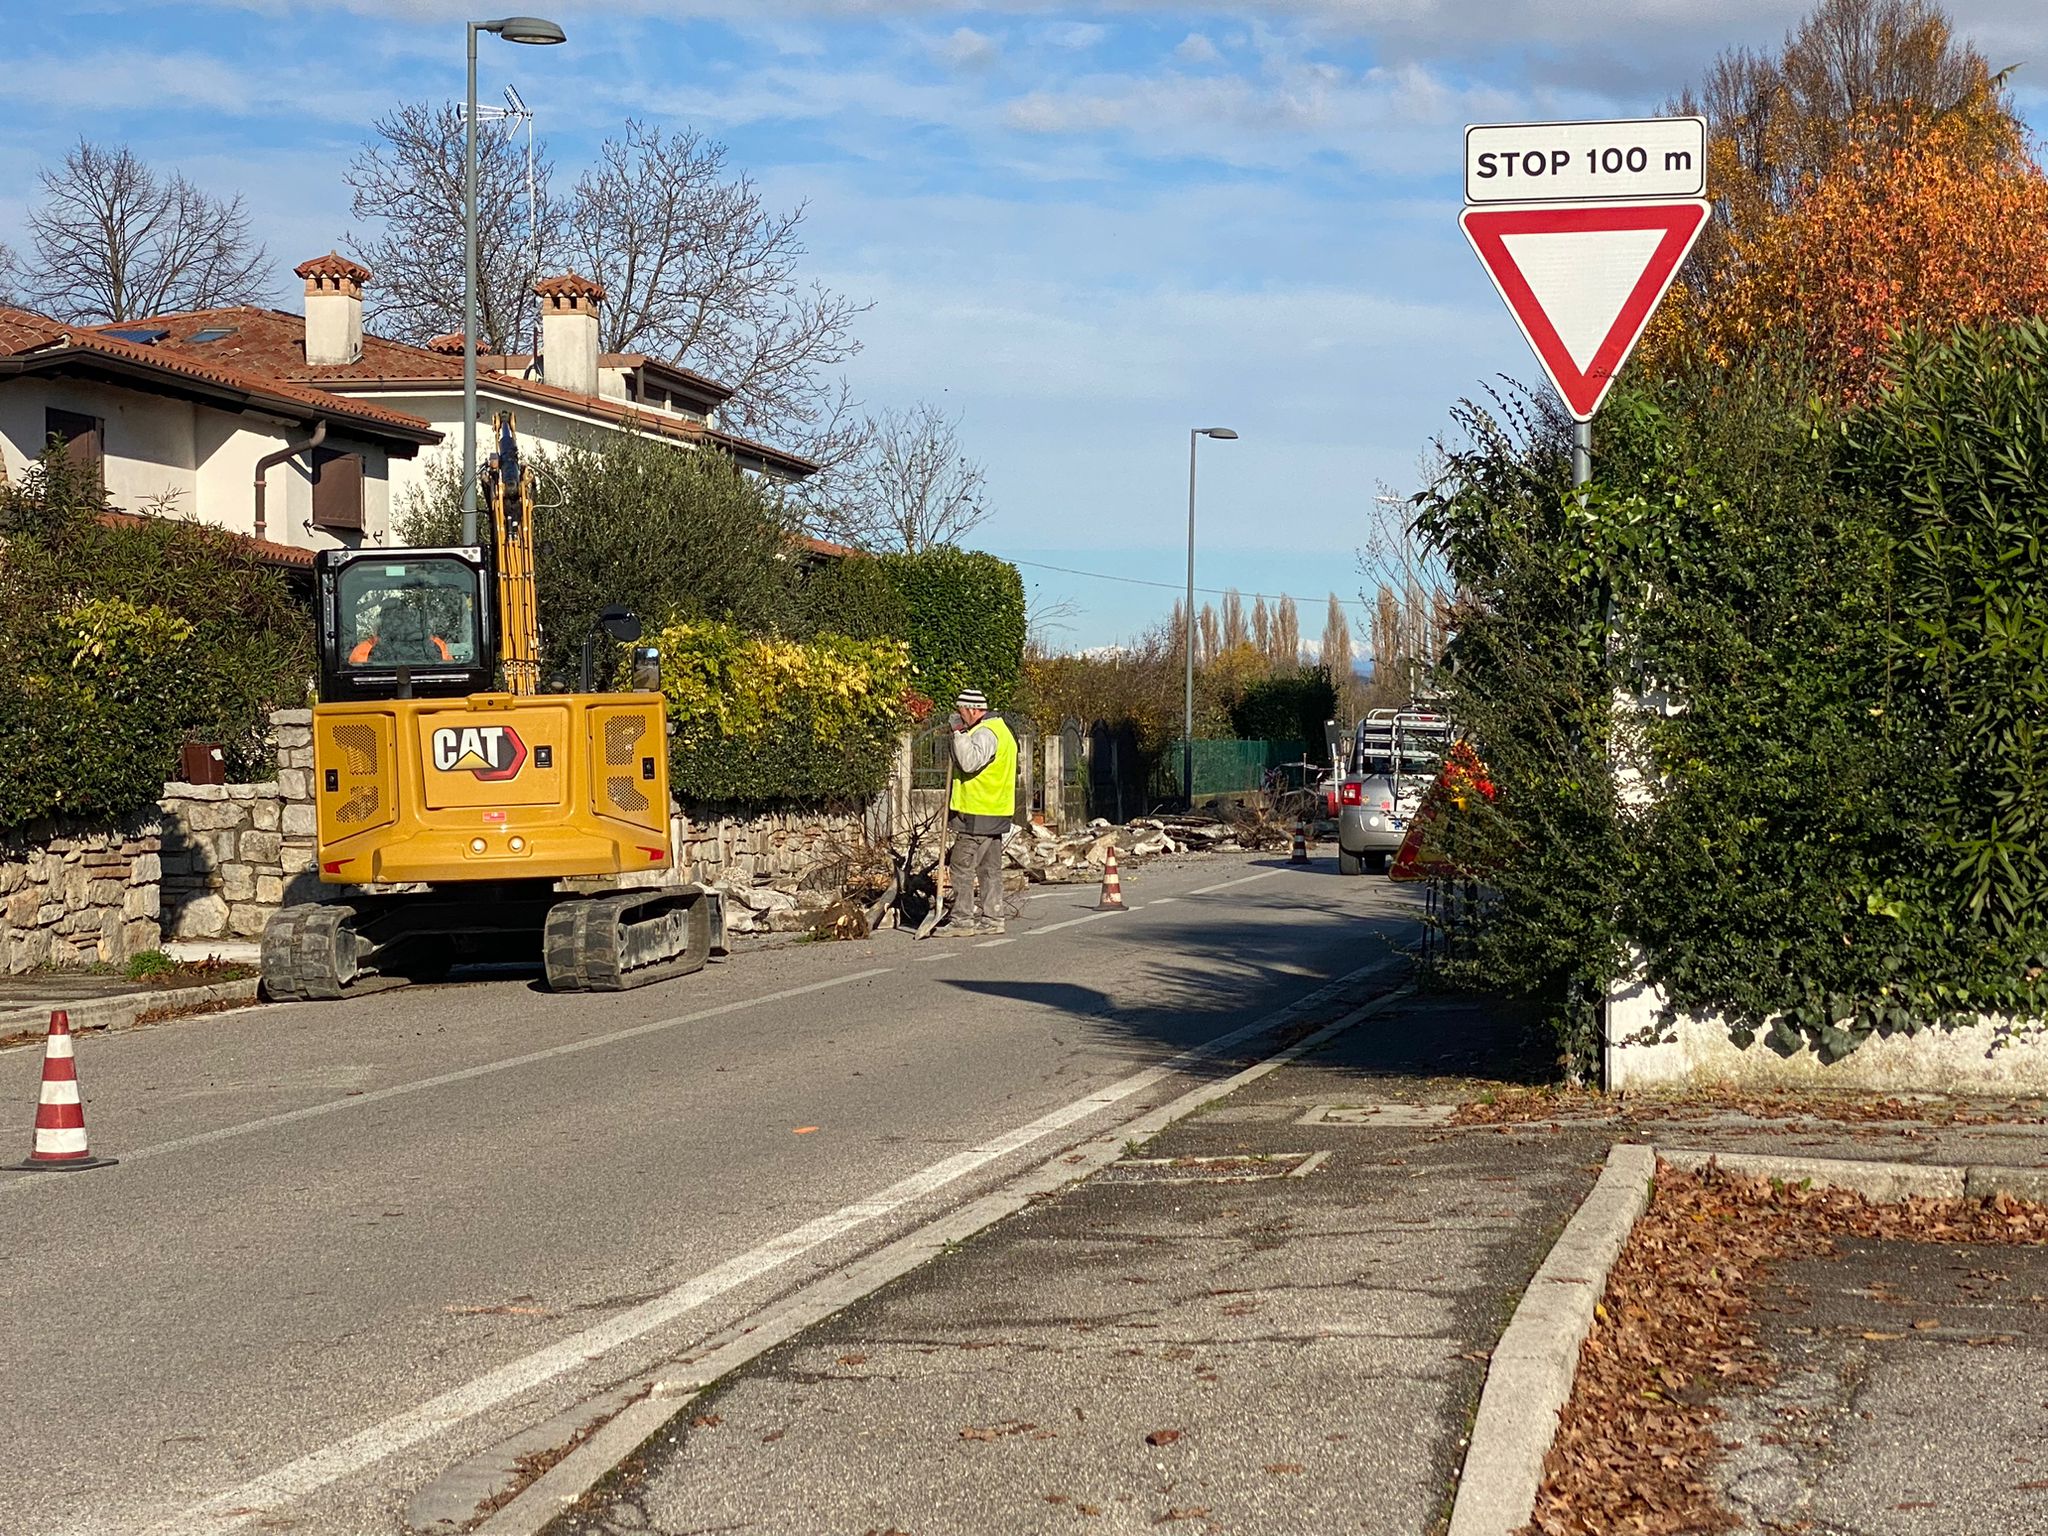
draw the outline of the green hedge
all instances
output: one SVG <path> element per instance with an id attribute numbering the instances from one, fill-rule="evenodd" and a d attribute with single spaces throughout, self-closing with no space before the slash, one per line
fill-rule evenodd
<path id="1" fill-rule="evenodd" d="M 1840 1057 L 1867 1038 L 2001 1015 L 2036 1025 L 2048 1010 L 2048 418 L 2048 327 L 2033 321 L 1904 344 L 1885 393 L 1846 417 L 1823 407 L 1796 368 L 1762 360 L 1623 387 L 1602 412 L 1592 487 L 1571 492 L 1566 424 L 1540 409 L 1462 412 L 1471 444 L 1450 454 L 1421 506 L 1423 530 L 1446 555 L 1466 603 L 1450 656 L 1451 708 L 1487 758 L 1500 798 L 1446 823 L 1444 851 L 1485 876 L 1493 896 L 1461 934 L 1456 971 L 1548 1003 L 1569 1059 L 1593 1060 L 1597 997 L 1609 979 L 1637 967 L 1678 1012 L 1723 1018 L 1734 1041 Z M 1617 688 L 1674 707 L 1615 710 Z"/>
<path id="2" fill-rule="evenodd" d="M 1289 675 L 1255 681 L 1229 710 L 1232 726 L 1240 738 L 1255 740 L 1295 740 L 1318 743 L 1313 755 L 1321 759 L 1326 723 L 1336 717 L 1337 693 L 1328 668 L 1317 665 Z"/>
<path id="3" fill-rule="evenodd" d="M 962 688 L 976 687 L 988 695 L 992 709 L 1006 710 L 1020 703 L 1019 683 L 1027 624 L 1024 588 L 1018 568 L 990 554 L 938 547 L 911 554 L 894 554 L 875 557 L 903 599 L 916 688 L 945 708 Z"/>
<path id="4" fill-rule="evenodd" d="M 107 523 L 99 488 L 56 455 L 30 468 L 18 484 L 0 487 L 0 657 L 0 828 L 16 828 L 47 817 L 111 820 L 153 804 L 174 769 L 180 743 L 197 739 L 222 745 L 232 779 L 257 778 L 270 767 L 266 739 L 269 709 L 303 702 L 313 669 L 311 618 L 276 572 L 254 561 L 247 544 L 220 530 L 161 516 Z"/>
<path id="5" fill-rule="evenodd" d="M 900 732 L 909 723 L 903 700 L 909 681 L 909 660 L 902 641 L 820 636 L 807 643 L 745 634 L 731 625 L 701 623 L 673 623 L 654 637 L 662 652 L 663 682 L 672 728 L 671 788 L 684 801 L 756 806 L 798 803 L 859 803 L 873 796 L 886 781 Z"/>

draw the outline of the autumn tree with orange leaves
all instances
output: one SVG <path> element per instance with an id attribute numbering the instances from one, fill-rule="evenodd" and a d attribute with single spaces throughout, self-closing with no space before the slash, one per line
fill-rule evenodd
<path id="1" fill-rule="evenodd" d="M 1946 14 L 1923 0 L 1822 0 L 1773 59 L 1745 51 L 1723 55 L 1709 71 L 1700 96 L 1682 95 L 1673 108 L 1705 113 L 1710 125 L 1709 185 L 1717 216 L 1644 339 L 1645 362 L 1667 368 L 1692 357 L 1723 365 L 1768 348 L 1786 348 L 1800 357 L 1820 385 L 1844 400 L 1866 399 L 1883 377 L 1885 353 L 1894 334 L 1912 329 L 1944 334 L 1959 325 L 2048 313 L 2048 183 L 2006 98 L 2004 80 L 1975 49 L 1954 39 Z"/>

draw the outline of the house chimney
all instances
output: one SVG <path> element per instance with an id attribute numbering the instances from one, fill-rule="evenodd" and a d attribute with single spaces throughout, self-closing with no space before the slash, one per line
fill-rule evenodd
<path id="1" fill-rule="evenodd" d="M 572 273 L 537 281 L 535 290 L 541 300 L 543 377 L 548 384 L 594 398 L 600 393 L 598 307 L 606 292 L 599 283 Z"/>
<path id="2" fill-rule="evenodd" d="M 362 354 L 362 287 L 371 275 L 368 269 L 333 252 L 299 265 L 294 273 L 305 281 L 305 361 L 310 365 L 346 365 L 359 361 Z"/>

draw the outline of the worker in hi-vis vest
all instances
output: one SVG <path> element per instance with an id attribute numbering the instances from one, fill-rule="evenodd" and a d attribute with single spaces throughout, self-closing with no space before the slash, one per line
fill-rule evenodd
<path id="1" fill-rule="evenodd" d="M 981 691 L 969 688 L 959 693 L 951 720 L 954 770 L 950 806 L 952 913 L 950 933 L 1003 933 L 1006 913 L 1003 886 L 1003 846 L 1014 825 L 1018 752 L 1017 740 L 1006 723 L 988 712 L 988 701 Z"/>

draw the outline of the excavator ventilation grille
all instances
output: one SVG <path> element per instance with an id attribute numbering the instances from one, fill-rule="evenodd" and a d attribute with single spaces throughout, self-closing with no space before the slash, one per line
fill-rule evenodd
<path id="1" fill-rule="evenodd" d="M 377 777 L 379 765 L 378 736 L 375 727 L 368 723 L 339 723 L 332 728 L 332 741 L 346 757 L 345 774 L 351 782 L 351 793 L 335 809 L 335 821 L 341 825 L 368 821 L 377 813 L 380 801 Z"/>
<path id="2" fill-rule="evenodd" d="M 604 728 L 604 758 L 607 769 L 606 786 L 609 800 L 620 811 L 633 813 L 644 812 L 650 803 L 639 787 L 634 771 L 641 741 L 646 733 L 646 718 L 640 715 L 620 714 L 607 719 Z"/>

